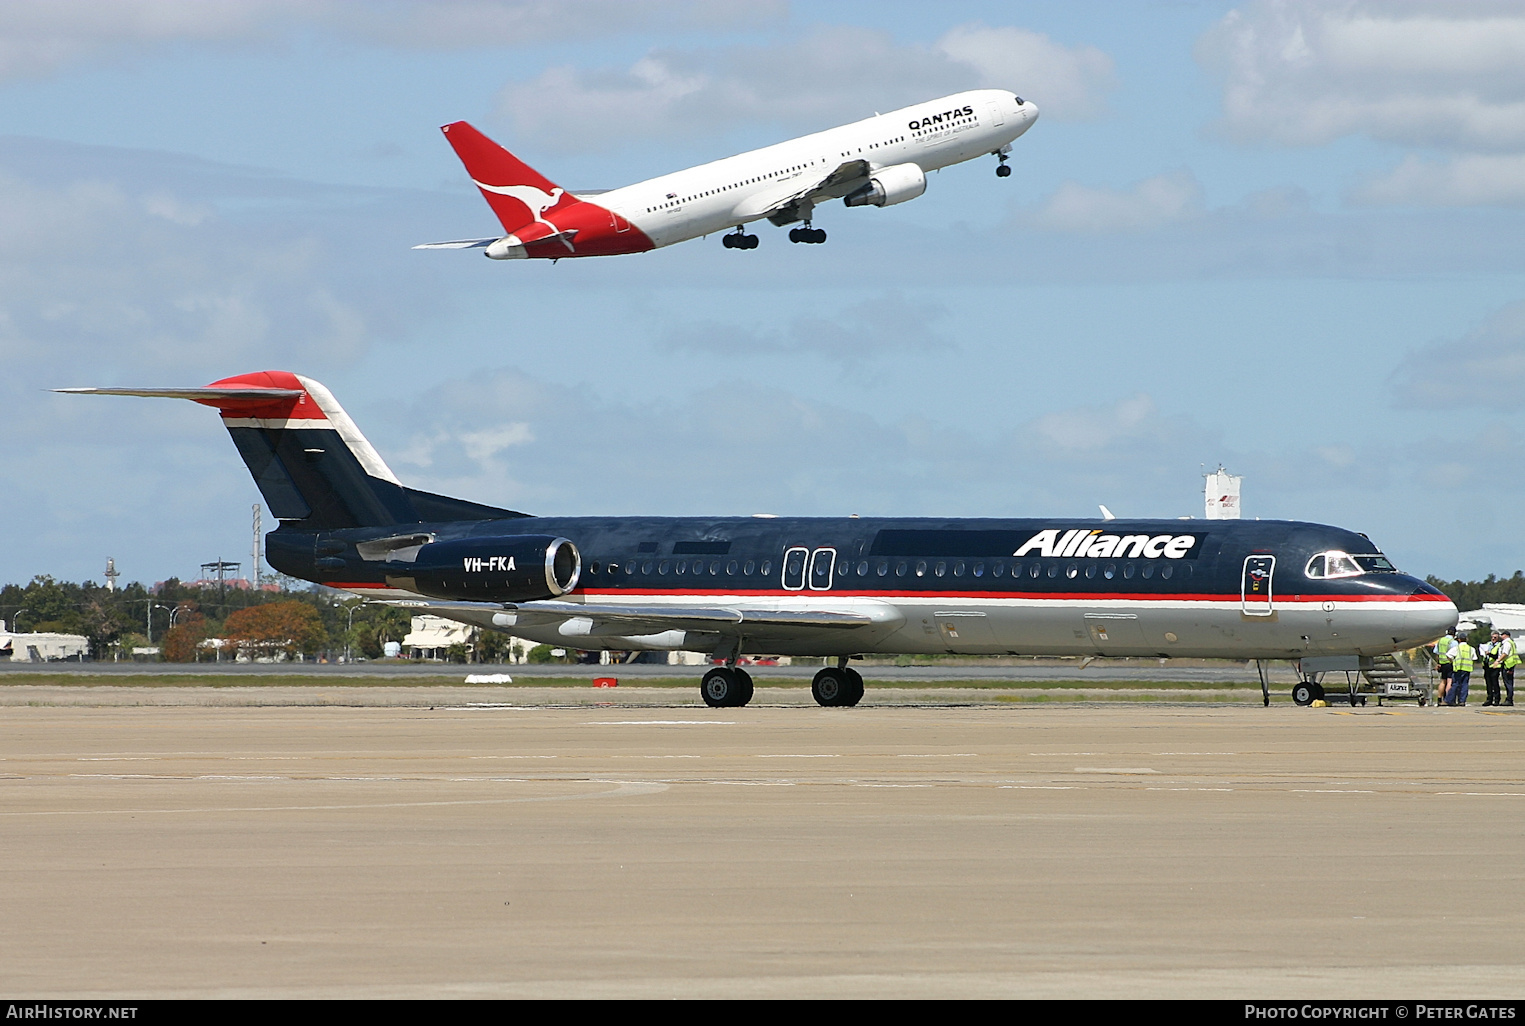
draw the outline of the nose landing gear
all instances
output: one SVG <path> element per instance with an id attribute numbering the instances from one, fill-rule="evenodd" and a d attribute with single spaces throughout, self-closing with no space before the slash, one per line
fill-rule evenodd
<path id="1" fill-rule="evenodd" d="M 999 162 L 995 172 L 997 176 L 1002 178 L 1009 177 L 1012 172 L 1011 167 L 1007 164 L 1008 156 L 1005 148 L 991 152 L 997 157 Z"/>
<path id="2" fill-rule="evenodd" d="M 723 236 L 722 240 L 724 248 L 743 249 L 754 249 L 758 247 L 760 241 L 756 235 L 745 233 L 740 225 L 733 232 Z"/>

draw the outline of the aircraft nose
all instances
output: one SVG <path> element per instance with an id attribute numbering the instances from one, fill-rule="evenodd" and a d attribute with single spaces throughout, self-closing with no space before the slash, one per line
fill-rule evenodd
<path id="1" fill-rule="evenodd" d="M 1428 599 L 1409 603 L 1411 608 L 1405 611 L 1405 628 L 1409 639 L 1423 639 L 1418 643 L 1428 643 L 1456 626 L 1459 616 L 1458 606 L 1426 582 L 1416 582 L 1417 586 L 1411 591 L 1411 597 Z"/>

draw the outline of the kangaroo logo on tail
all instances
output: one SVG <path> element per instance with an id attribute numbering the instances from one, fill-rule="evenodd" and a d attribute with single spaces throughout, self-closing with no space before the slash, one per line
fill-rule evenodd
<path id="1" fill-rule="evenodd" d="M 555 187 L 549 192 L 530 185 L 515 185 L 499 186 L 489 185 L 474 178 L 473 182 L 483 191 L 517 200 L 527 207 L 533 221 L 545 224 L 557 233 L 561 231 L 555 224 L 542 216 L 544 212 L 556 206 L 560 201 L 565 192 L 561 187 Z"/>

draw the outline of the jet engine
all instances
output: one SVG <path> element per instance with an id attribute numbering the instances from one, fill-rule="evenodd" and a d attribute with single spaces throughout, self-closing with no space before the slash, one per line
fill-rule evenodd
<path id="1" fill-rule="evenodd" d="M 926 186 L 925 174 L 917 164 L 909 162 L 879 169 L 872 174 L 868 183 L 844 197 L 844 204 L 848 207 L 870 205 L 885 207 L 917 198 L 925 192 Z"/>
<path id="2" fill-rule="evenodd" d="M 568 539 L 545 536 L 507 536 L 494 538 L 471 538 L 429 543 L 420 547 L 414 560 L 404 568 L 386 573 L 387 584 L 435 598 L 486 601 L 522 602 L 557 597 L 576 588 L 582 565 L 577 547 Z"/>

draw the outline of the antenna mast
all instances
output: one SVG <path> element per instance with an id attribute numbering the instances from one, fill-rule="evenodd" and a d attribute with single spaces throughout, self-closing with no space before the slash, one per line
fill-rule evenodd
<path id="1" fill-rule="evenodd" d="M 261 518 L 261 506 L 258 502 L 252 505 L 252 582 L 254 589 L 258 590 L 261 584 L 261 535 L 262 531 Z"/>

